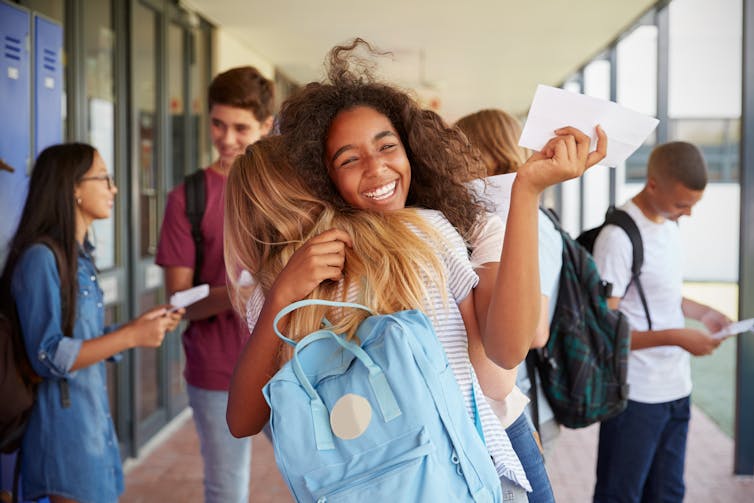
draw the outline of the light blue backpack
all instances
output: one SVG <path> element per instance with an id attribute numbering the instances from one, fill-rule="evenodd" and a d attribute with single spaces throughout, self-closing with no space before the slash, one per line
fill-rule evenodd
<path id="1" fill-rule="evenodd" d="M 293 358 L 268 382 L 263 391 L 271 410 L 270 425 L 277 464 L 296 501 L 318 503 L 391 501 L 402 502 L 498 502 L 502 500 L 499 478 L 483 441 L 480 423 L 475 424 L 468 416 L 461 392 L 430 322 L 424 314 L 415 310 L 398 312 L 390 315 L 372 315 L 362 322 L 356 334 L 361 345 L 348 341 L 326 328 L 312 333 L 297 343 L 283 336 L 277 329 L 279 319 L 298 308 L 314 304 L 370 310 L 358 304 L 313 300 L 295 302 L 281 310 L 274 322 L 277 335 L 295 347 Z"/>

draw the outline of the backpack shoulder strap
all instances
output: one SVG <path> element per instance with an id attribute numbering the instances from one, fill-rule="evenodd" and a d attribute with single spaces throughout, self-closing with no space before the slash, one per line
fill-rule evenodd
<path id="1" fill-rule="evenodd" d="M 540 359 L 539 349 L 530 349 L 524 361 L 530 383 L 529 397 L 531 405 L 531 417 L 535 430 L 539 433 L 540 431 L 538 389 L 537 377 L 536 375 L 537 369 Z"/>
<path id="2" fill-rule="evenodd" d="M 633 257 L 631 269 L 632 275 L 639 275 L 644 260 L 643 253 L 643 243 L 640 232 L 634 220 L 628 213 L 620 209 L 614 208 L 606 214 L 605 226 L 611 224 L 619 227 L 625 231 L 631 242 L 633 250 Z"/>
<path id="3" fill-rule="evenodd" d="M 195 247 L 195 259 L 193 281 L 193 285 L 198 285 L 200 282 L 200 273 L 203 262 L 203 236 L 201 230 L 201 224 L 206 208 L 206 198 L 205 175 L 204 170 L 201 169 L 185 177 L 186 215 L 191 225 L 191 232 Z"/>
<path id="4" fill-rule="evenodd" d="M 540 205 L 539 210 L 544 213 L 553 224 L 556 230 L 563 233 L 563 231 L 558 214 L 552 208 L 548 208 Z"/>
<path id="5" fill-rule="evenodd" d="M 631 242 L 633 251 L 633 255 L 631 270 L 632 275 L 629 287 L 632 283 L 636 285 L 648 324 L 649 330 L 652 330 L 652 322 L 642 284 L 640 279 L 641 269 L 644 260 L 643 243 L 639 229 L 632 217 L 628 213 L 621 209 L 613 208 L 606 216 L 605 225 L 611 224 L 619 227 L 625 231 Z"/>

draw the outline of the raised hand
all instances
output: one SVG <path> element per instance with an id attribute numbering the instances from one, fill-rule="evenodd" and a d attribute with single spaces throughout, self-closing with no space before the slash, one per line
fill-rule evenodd
<path id="1" fill-rule="evenodd" d="M 345 260 L 345 246 L 353 246 L 350 237 L 345 231 L 338 229 L 330 229 L 310 239 L 292 255 L 287 264 L 280 273 L 271 288 L 270 294 L 285 304 L 301 300 L 313 291 L 323 281 L 328 280 L 339 281 L 342 277 L 342 272 Z"/>
<path id="2" fill-rule="evenodd" d="M 606 156 L 608 140 L 607 136 L 600 126 L 596 126 L 597 146 L 595 151 L 589 153 L 590 143 L 590 138 L 578 129 L 571 127 L 561 128 L 555 131 L 556 136 L 547 143 L 540 152 L 535 152 L 524 165 L 519 168 L 517 178 L 526 183 L 536 192 L 540 192 L 552 185 L 581 176 L 588 168 L 596 164 Z"/>

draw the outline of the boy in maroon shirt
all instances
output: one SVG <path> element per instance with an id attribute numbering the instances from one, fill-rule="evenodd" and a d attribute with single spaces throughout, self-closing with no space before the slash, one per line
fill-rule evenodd
<path id="1" fill-rule="evenodd" d="M 185 376 L 189 400 L 198 432 L 204 464 L 205 502 L 247 502 L 250 474 L 251 438 L 237 439 L 230 434 L 225 417 L 230 379 L 237 359 L 249 334 L 246 327 L 233 310 L 226 286 L 226 277 L 223 250 L 224 191 L 228 173 L 236 156 L 243 153 L 246 147 L 268 133 L 272 127 L 273 84 L 251 66 L 231 69 L 216 76 L 208 88 L 211 139 L 219 157 L 204 172 L 206 206 L 201 225 L 204 252 L 198 282 L 210 284 L 210 293 L 208 297 L 188 307 L 185 316 L 190 322 L 182 337 L 186 358 Z M 163 267 L 168 295 L 192 287 L 195 267 L 195 246 L 186 212 L 185 188 L 182 183 L 169 194 L 155 262 Z"/>

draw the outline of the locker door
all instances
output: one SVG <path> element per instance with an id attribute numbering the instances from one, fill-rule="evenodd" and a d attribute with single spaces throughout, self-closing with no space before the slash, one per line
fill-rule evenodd
<path id="1" fill-rule="evenodd" d="M 8 242 L 16 229 L 28 190 L 28 181 L 27 170 L 31 162 L 31 146 L 30 65 L 29 42 L 30 16 L 28 11 L 0 1 L 0 64 L 0 143 L 0 230 L 0 266 L 4 263 L 7 252 Z"/>
<path id="2" fill-rule="evenodd" d="M 35 157 L 48 146 L 62 142 L 63 138 L 62 117 L 62 83 L 63 75 L 62 66 L 63 34 L 61 25 L 35 14 L 34 19 L 34 101 L 35 105 L 34 112 L 35 117 L 34 130 L 34 147 Z"/>

